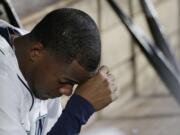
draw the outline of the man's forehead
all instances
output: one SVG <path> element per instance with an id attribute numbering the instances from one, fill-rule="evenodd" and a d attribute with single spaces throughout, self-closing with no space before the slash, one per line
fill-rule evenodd
<path id="1" fill-rule="evenodd" d="M 71 79 L 75 80 L 79 83 L 81 83 L 85 81 L 91 77 L 92 77 L 94 73 L 90 72 L 89 72 L 83 67 L 75 60 L 73 60 L 73 61 L 68 67 L 65 74 L 71 78 Z"/>

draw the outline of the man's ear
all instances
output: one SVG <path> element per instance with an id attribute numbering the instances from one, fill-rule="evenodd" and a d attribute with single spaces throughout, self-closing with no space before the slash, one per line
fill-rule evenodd
<path id="1" fill-rule="evenodd" d="M 29 49 L 29 52 L 30 60 L 33 62 L 39 61 L 43 56 L 44 45 L 43 47 L 42 43 L 38 42 L 34 42 L 36 43 L 33 43 Z"/>

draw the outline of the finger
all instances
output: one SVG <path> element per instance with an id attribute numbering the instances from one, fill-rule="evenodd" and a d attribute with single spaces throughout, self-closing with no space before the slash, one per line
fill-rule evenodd
<path id="1" fill-rule="evenodd" d="M 114 85 L 113 83 L 109 85 L 111 93 L 113 93 L 117 91 L 117 86 L 114 82 Z"/>
<path id="2" fill-rule="evenodd" d="M 114 92 L 111 93 L 111 97 L 112 101 L 116 100 L 120 95 L 121 93 L 119 89 L 118 91 L 118 87 Z"/>
<path id="3" fill-rule="evenodd" d="M 115 77 L 111 74 L 108 74 L 107 77 L 109 84 L 111 88 L 112 89 L 114 90 L 112 91 L 116 90 L 117 85 Z"/>
<path id="4" fill-rule="evenodd" d="M 107 66 L 101 66 L 99 70 L 100 73 L 107 74 L 109 73 L 109 70 Z"/>
<path id="5" fill-rule="evenodd" d="M 111 84 L 111 81 L 113 83 L 114 81 L 114 84 L 116 80 L 115 77 L 111 74 L 107 74 L 107 78 Z"/>

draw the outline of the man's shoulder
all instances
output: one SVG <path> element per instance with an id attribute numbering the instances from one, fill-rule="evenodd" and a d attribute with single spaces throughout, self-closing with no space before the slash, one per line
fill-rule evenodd
<path id="1" fill-rule="evenodd" d="M 11 25 L 7 22 L 1 19 L 0 20 L 0 27 L 9 26 Z"/>
<path id="2" fill-rule="evenodd" d="M 13 53 L 12 54 L 11 50 L 2 45 L 1 44 L 2 41 L 0 36 L 0 50 L 3 52 L 0 52 L 0 94 L 1 92 L 1 91 L 10 92 L 12 92 L 18 90 L 19 86 L 17 74 L 18 72 L 18 67 L 17 67 L 18 65 L 16 64 L 16 60 Z M 6 44 L 5 42 L 4 45 Z"/>
<path id="3" fill-rule="evenodd" d="M 27 30 L 20 28 L 15 27 L 7 22 L 1 19 L 0 20 L 0 27 L 8 27 L 16 30 L 22 35 L 29 33 L 28 32 Z"/>
<path id="4" fill-rule="evenodd" d="M 3 53 L 5 56 L 5 53 L 9 54 L 9 52 L 13 52 L 11 50 L 13 49 L 10 47 L 9 40 L 10 30 L 16 32 L 14 33 L 18 33 L 18 35 L 23 35 L 28 33 L 28 32 L 24 30 L 13 26 L 5 21 L 0 19 L 0 52 L 1 56 Z"/>
<path id="5" fill-rule="evenodd" d="M 15 90 L 15 88 L 13 84 L 16 84 L 15 80 L 17 80 L 17 76 L 15 71 L 13 69 L 11 63 L 9 63 L 9 61 L 5 58 L 1 57 L 0 60 L 0 80 L 1 84 L 0 82 L 0 87 L 3 86 L 7 87 L 7 88 L 12 86 Z"/>

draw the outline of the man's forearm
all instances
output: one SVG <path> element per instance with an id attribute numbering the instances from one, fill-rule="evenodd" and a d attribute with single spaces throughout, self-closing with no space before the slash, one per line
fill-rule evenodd
<path id="1" fill-rule="evenodd" d="M 95 111 L 94 107 L 85 99 L 82 97 L 78 95 L 73 95 L 68 102 L 66 106 L 58 120 L 55 124 L 51 130 L 47 135 L 74 135 L 79 133 L 82 125 L 86 123 L 89 118 Z"/>

